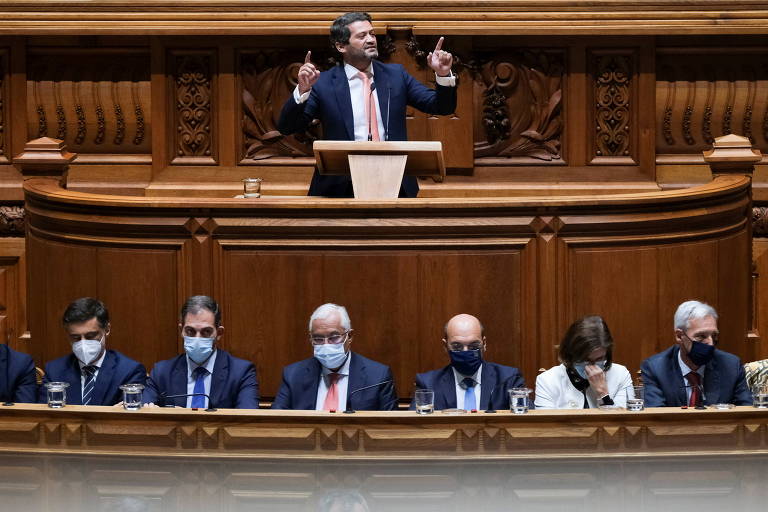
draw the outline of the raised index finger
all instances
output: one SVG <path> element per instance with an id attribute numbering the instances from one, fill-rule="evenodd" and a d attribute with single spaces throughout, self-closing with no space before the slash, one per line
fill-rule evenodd
<path id="1" fill-rule="evenodd" d="M 435 53 L 441 50 L 443 43 L 444 39 L 445 38 L 441 36 L 438 41 L 437 43 L 434 51 Z"/>
<path id="2" fill-rule="evenodd" d="M 311 51 L 308 51 L 305 57 L 304 63 L 310 63 L 311 61 Z"/>

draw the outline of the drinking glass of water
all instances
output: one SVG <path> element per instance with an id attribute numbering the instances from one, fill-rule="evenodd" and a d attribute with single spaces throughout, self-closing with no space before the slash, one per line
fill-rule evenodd
<path id="1" fill-rule="evenodd" d="M 50 408 L 63 408 L 66 404 L 66 390 L 69 386 L 69 383 L 65 382 L 49 382 L 45 384 L 47 391 L 47 403 Z"/>
<path id="2" fill-rule="evenodd" d="M 126 410 L 139 410 L 142 406 L 142 394 L 144 387 L 144 385 L 136 383 L 130 383 L 119 386 L 123 393 L 123 405 Z"/>
<path id="3" fill-rule="evenodd" d="M 510 411 L 516 414 L 524 414 L 528 412 L 529 406 L 529 395 L 532 389 L 526 388 L 512 388 L 508 389 L 510 405 Z"/>
<path id="4" fill-rule="evenodd" d="M 768 408 L 768 385 L 764 384 L 759 384 L 761 385 L 756 385 L 752 388 L 753 404 L 754 407 L 763 409 Z"/>
<path id="5" fill-rule="evenodd" d="M 627 398 L 626 402 L 628 411 L 640 411 L 644 410 L 644 386 L 631 386 L 626 389 Z"/>
<path id="6" fill-rule="evenodd" d="M 417 414 L 431 414 L 434 409 L 434 391 L 430 389 L 417 389 L 415 392 L 415 405 Z"/>

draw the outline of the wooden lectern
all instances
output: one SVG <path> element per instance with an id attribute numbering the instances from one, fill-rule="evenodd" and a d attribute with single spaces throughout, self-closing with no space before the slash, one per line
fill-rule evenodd
<path id="1" fill-rule="evenodd" d="M 438 141 L 347 141 L 319 140 L 314 142 L 313 148 L 318 170 L 322 174 L 351 175 L 355 198 L 376 200 L 397 198 L 404 173 L 419 176 L 433 176 L 441 181 L 445 176 L 445 168 L 442 151 L 442 144 Z"/>

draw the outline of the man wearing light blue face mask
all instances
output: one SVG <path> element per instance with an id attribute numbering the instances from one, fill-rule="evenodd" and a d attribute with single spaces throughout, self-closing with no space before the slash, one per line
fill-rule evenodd
<path id="1" fill-rule="evenodd" d="M 707 304 L 694 300 L 681 303 L 674 316 L 674 331 L 676 344 L 664 351 L 648 358 L 641 365 L 642 380 L 645 386 L 645 403 L 646 407 L 671 406 L 699 406 L 718 403 L 732 403 L 736 405 L 748 405 L 752 403 L 750 391 L 747 387 L 744 369 L 738 357 L 717 348 L 719 337 L 718 316 L 714 308 Z"/>
<path id="2" fill-rule="evenodd" d="M 309 319 L 309 340 L 315 356 L 284 367 L 281 386 L 271 408 L 276 409 L 340 411 L 345 410 L 392 410 L 397 406 L 397 400 L 392 373 L 388 366 L 378 363 L 350 350 L 353 338 L 353 331 L 347 310 L 342 306 L 328 303 L 317 308 Z"/>
<path id="3" fill-rule="evenodd" d="M 70 303 L 63 314 L 62 322 L 68 339 L 71 345 L 71 353 L 47 363 L 43 383 L 52 382 L 68 382 L 67 403 L 73 405 L 115 405 L 122 401 L 121 385 L 131 383 L 145 384 L 146 372 L 144 366 L 117 351 L 107 349 L 106 343 L 111 331 L 109 313 L 105 305 L 99 299 L 84 297 Z M 43 403 L 47 401 L 45 385 L 40 388 L 39 402 Z"/>
<path id="4" fill-rule="evenodd" d="M 255 367 L 251 362 L 234 357 L 217 346 L 224 331 L 221 321 L 221 314 L 218 304 L 209 296 L 193 296 L 186 301 L 181 310 L 180 334 L 183 339 L 184 353 L 176 357 L 156 364 L 147 380 L 147 388 L 144 399 L 149 403 L 195 408 L 258 408 L 259 393 Z"/>
<path id="5" fill-rule="evenodd" d="M 417 389 L 432 389 L 434 393 L 434 409 L 439 410 L 456 408 L 470 410 L 509 409 L 509 400 L 508 389 L 525 387 L 523 377 L 517 368 L 484 361 L 486 341 L 482 324 L 476 317 L 466 314 L 459 314 L 450 319 L 444 327 L 443 345 L 451 363 L 446 367 L 417 375 L 415 383 Z M 415 404 L 411 404 L 411 408 L 415 409 Z"/>

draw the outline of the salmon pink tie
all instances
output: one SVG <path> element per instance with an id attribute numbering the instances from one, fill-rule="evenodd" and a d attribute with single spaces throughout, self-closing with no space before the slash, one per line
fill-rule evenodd
<path id="1" fill-rule="evenodd" d="M 373 141 L 380 141 L 377 116 L 376 103 L 372 96 L 373 92 L 371 89 L 371 81 L 368 75 L 362 71 L 357 73 L 363 83 L 363 100 L 365 105 L 366 119 Z"/>
<path id="2" fill-rule="evenodd" d="M 328 375 L 329 381 L 329 386 L 324 403 L 323 410 L 327 411 L 334 410 L 338 410 L 338 388 L 337 384 L 340 374 L 336 373 L 331 373 Z"/>

